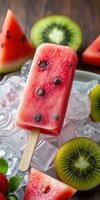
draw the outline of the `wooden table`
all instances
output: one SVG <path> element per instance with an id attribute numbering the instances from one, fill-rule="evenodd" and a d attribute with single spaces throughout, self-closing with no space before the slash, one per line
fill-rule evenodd
<path id="1" fill-rule="evenodd" d="M 77 22 L 80 26 L 82 30 L 83 34 L 83 43 L 81 48 L 79 52 L 78 51 L 79 60 L 78 69 L 90 71 L 100 74 L 100 67 L 98 68 L 92 66 L 84 65 L 81 60 L 81 54 L 83 50 L 87 47 L 90 42 L 96 38 L 100 33 L 100 0 L 0 0 L 0 26 L 2 23 L 5 15 L 8 8 L 12 9 L 17 17 L 20 23 L 22 24 L 23 28 L 28 36 L 31 28 L 34 23 L 40 18 L 48 15 L 57 14 L 65 15 L 70 17 Z M 75 196 L 71 199 L 76 200 L 100 200 L 100 187 L 98 187 L 93 190 L 86 192 L 77 192 Z"/>

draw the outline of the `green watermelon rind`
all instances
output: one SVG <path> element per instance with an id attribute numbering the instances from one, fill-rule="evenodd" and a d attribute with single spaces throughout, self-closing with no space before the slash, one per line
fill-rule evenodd
<path id="1" fill-rule="evenodd" d="M 0 74 L 4 74 L 17 71 L 21 69 L 22 65 L 28 60 L 32 58 L 33 54 L 32 56 L 29 56 L 25 58 L 21 59 L 20 58 L 18 62 L 18 60 L 16 61 L 10 62 L 7 64 L 0 65 Z"/>

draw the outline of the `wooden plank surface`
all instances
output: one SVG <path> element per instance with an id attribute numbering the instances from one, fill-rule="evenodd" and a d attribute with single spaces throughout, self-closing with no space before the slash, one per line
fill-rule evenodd
<path id="1" fill-rule="evenodd" d="M 91 66 L 84 65 L 81 60 L 81 54 L 91 41 L 95 39 L 95 37 L 99 35 L 100 33 L 100 0 L 0 0 L 0 27 L 2 23 L 5 15 L 8 8 L 12 9 L 20 22 L 27 35 L 29 36 L 30 30 L 32 26 L 36 21 L 42 17 L 54 14 L 59 14 L 69 16 L 79 24 L 82 30 L 83 34 L 83 43 L 81 48 L 78 54 L 79 56 L 79 60 L 78 69 L 90 71 L 100 74 L 100 68 L 98 68 Z M 71 199 L 76 200 L 100 200 L 100 187 L 98 187 L 93 190 L 86 192 L 77 192 L 75 196 Z"/>

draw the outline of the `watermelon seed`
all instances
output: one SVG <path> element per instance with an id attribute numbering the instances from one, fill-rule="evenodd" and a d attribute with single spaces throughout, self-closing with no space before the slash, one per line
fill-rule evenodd
<path id="1" fill-rule="evenodd" d="M 1 48 L 5 47 L 4 46 L 4 43 L 1 43 Z"/>
<path id="2" fill-rule="evenodd" d="M 43 69 L 47 68 L 48 62 L 49 61 L 42 60 L 38 62 L 39 67 L 42 69 Z"/>
<path id="3" fill-rule="evenodd" d="M 9 34 L 5 36 L 7 37 L 5 38 L 10 39 L 11 37 L 11 35 Z"/>
<path id="4" fill-rule="evenodd" d="M 61 80 L 59 78 L 55 78 L 53 82 L 55 85 L 59 85 L 61 82 Z"/>
<path id="5" fill-rule="evenodd" d="M 45 94 L 45 90 L 43 88 L 39 88 L 37 91 L 37 95 L 40 96 L 44 96 Z"/>
<path id="6" fill-rule="evenodd" d="M 68 67 L 70 67 L 71 69 L 72 65 L 72 63 L 71 61 L 68 65 Z"/>
<path id="7" fill-rule="evenodd" d="M 10 34 L 10 32 L 11 31 L 7 30 L 7 34 Z"/>
<path id="8" fill-rule="evenodd" d="M 34 119 L 36 122 L 40 122 L 42 118 L 42 115 L 39 113 L 37 113 L 34 117 Z"/>
<path id="9" fill-rule="evenodd" d="M 26 40 L 26 36 L 25 35 L 21 38 L 21 42 L 25 42 Z"/>
<path id="10" fill-rule="evenodd" d="M 50 192 L 50 186 L 48 185 L 44 187 L 43 186 L 42 191 L 45 195 L 46 194 Z"/>

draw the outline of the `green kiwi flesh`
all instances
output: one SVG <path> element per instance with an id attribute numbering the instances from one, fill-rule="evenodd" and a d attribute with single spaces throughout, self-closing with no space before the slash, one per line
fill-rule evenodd
<path id="1" fill-rule="evenodd" d="M 61 45 L 73 47 L 72 48 L 77 51 L 81 45 L 82 41 L 82 33 L 80 28 L 77 23 L 74 22 L 74 21 L 67 17 L 63 16 L 56 15 L 54 16 L 49 16 L 42 19 L 37 22 L 36 23 L 32 28 L 31 33 L 31 40 L 33 45 L 37 48 L 40 44 L 45 43 L 53 43 Z"/>
<path id="2" fill-rule="evenodd" d="M 62 182 L 63 182 L 79 190 L 89 190 L 93 188 L 99 184 L 100 182 L 100 148 L 98 144 L 94 141 L 90 139 L 82 137 L 78 138 L 73 139 L 66 143 L 59 149 L 55 159 L 55 168 L 58 176 Z"/>
<path id="3" fill-rule="evenodd" d="M 91 105 L 91 111 L 90 115 L 93 120 L 97 122 L 100 122 L 100 84 L 97 84 L 90 92 L 89 96 Z"/>

